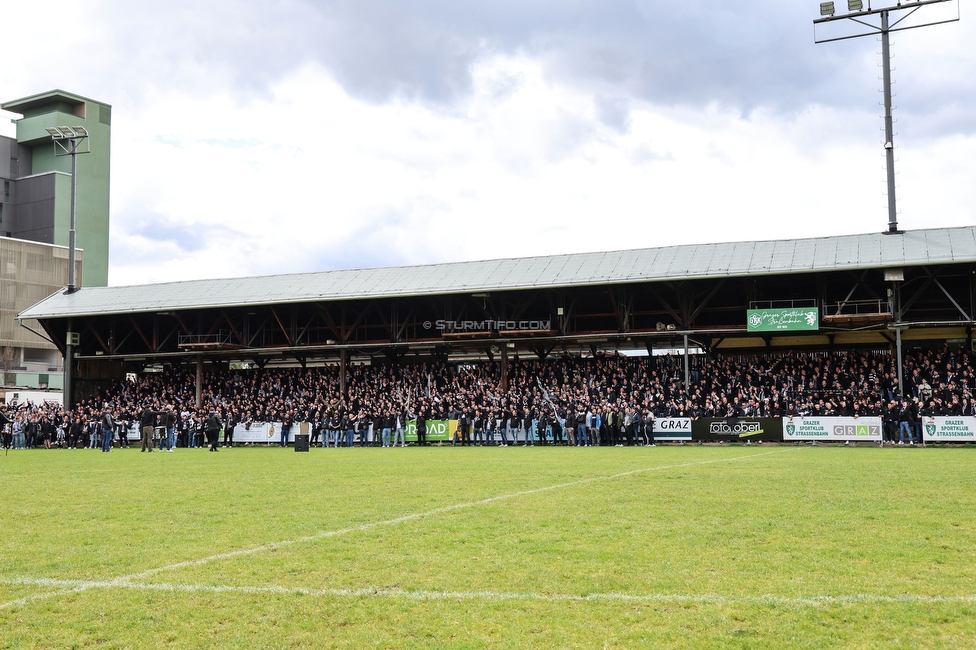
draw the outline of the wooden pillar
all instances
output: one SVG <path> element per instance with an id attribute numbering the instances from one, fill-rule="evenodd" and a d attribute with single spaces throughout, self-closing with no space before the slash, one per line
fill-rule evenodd
<path id="1" fill-rule="evenodd" d="M 508 392 L 508 380 L 507 376 L 508 368 L 508 361 L 507 344 L 501 344 L 500 363 L 500 385 L 503 392 Z"/>
<path id="2" fill-rule="evenodd" d="M 346 380 L 347 372 L 347 350 L 343 349 L 340 352 L 340 368 L 339 372 L 340 376 L 340 392 L 343 399 L 347 398 L 347 384 Z"/>
<path id="3" fill-rule="evenodd" d="M 196 362 L 195 398 L 197 409 L 202 408 L 202 378 L 203 362 L 202 355 L 198 355 Z"/>

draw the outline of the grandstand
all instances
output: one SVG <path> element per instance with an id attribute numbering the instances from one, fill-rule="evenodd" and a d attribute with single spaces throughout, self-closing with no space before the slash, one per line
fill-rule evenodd
<path id="1" fill-rule="evenodd" d="M 898 355 L 903 344 L 918 349 L 952 343 L 971 349 L 976 269 L 976 226 L 792 240 L 718 243 L 582 254 L 111 287 L 85 287 L 70 295 L 61 290 L 20 314 L 20 319 L 35 319 L 62 351 L 69 330 L 80 334 L 73 371 L 78 400 L 133 372 L 185 367 L 204 370 L 237 362 L 266 366 L 498 359 L 504 368 L 511 356 L 546 357 L 693 346 L 707 353 L 744 354 L 826 350 L 886 349 Z M 815 311 L 819 319 L 813 327 L 750 328 L 746 317 L 750 309 Z"/>

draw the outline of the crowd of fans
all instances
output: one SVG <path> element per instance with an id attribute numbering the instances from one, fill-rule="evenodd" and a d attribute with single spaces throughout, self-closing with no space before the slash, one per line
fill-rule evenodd
<path id="1" fill-rule="evenodd" d="M 232 444 L 235 424 L 280 422 L 285 445 L 294 424 L 309 421 L 313 444 L 396 444 L 408 420 L 416 420 L 420 441 L 426 420 L 459 420 L 458 444 L 560 444 L 589 445 L 653 444 L 652 421 L 668 417 L 883 416 L 886 440 L 920 441 L 922 416 L 976 414 L 973 371 L 968 351 L 945 348 L 905 356 L 901 388 L 891 354 L 876 352 L 793 353 L 736 359 L 694 357 L 687 387 L 682 356 L 629 357 L 612 354 L 544 360 L 511 360 L 504 390 L 498 362 L 355 365 L 347 368 L 346 395 L 341 394 L 338 366 L 214 372 L 204 376 L 201 406 L 195 403 L 195 375 L 187 371 L 143 375 L 135 381 L 120 382 L 96 398 L 80 402 L 69 414 L 55 404 L 28 404 L 8 411 L 3 444 L 9 448 L 95 448 L 107 427 L 120 445 L 128 445 L 127 431 L 136 423 L 160 430 L 159 448 L 202 446 L 209 415 L 216 415 L 224 432 L 224 444 Z"/>

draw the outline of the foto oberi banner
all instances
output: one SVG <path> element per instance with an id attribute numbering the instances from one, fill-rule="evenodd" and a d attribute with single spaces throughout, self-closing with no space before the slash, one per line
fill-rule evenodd
<path id="1" fill-rule="evenodd" d="M 953 417 L 923 417 L 923 442 L 976 442 L 976 417 Z"/>
<path id="2" fill-rule="evenodd" d="M 691 418 L 659 418 L 654 420 L 653 427 L 654 439 L 661 441 L 679 441 L 692 440 L 692 422 Z"/>
<path id="3" fill-rule="evenodd" d="M 880 417 L 796 417 L 785 419 L 783 423 L 783 441 L 823 440 L 828 441 L 867 441 L 878 442 L 882 440 L 883 425 Z"/>
<path id="4" fill-rule="evenodd" d="M 692 421 L 692 436 L 695 441 L 715 442 L 719 441 L 732 442 L 781 442 L 783 434 L 783 423 L 781 418 L 743 418 L 700 418 Z"/>

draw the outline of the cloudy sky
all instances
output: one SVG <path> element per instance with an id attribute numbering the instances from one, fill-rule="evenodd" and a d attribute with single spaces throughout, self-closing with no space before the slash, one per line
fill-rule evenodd
<path id="1" fill-rule="evenodd" d="M 803 237 L 881 231 L 887 224 L 880 85 L 880 44 L 872 37 L 816 46 L 813 27 L 819 1 L 760 0 L 663 2 L 658 0 L 172 0 L 162 3 L 33 0 L 4 8 L 4 51 L 17 54 L 0 75 L 0 101 L 58 88 L 110 103 L 113 109 L 110 284 L 495 258 L 735 240 Z M 962 21 L 894 35 L 899 223 L 906 229 L 976 224 L 976 51 L 976 25 L 963 8 Z M 946 6 L 921 9 L 916 17 L 943 18 Z M 0 132 L 12 136 L 13 126 L 3 118 Z"/>

